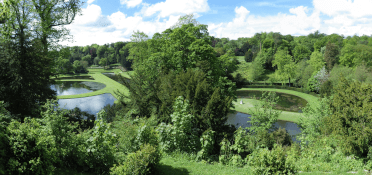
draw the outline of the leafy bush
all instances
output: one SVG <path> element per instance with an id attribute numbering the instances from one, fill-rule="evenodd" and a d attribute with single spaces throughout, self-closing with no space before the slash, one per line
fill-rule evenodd
<path id="1" fill-rule="evenodd" d="M 258 149 L 246 158 L 248 165 L 252 166 L 252 169 L 254 174 L 288 174 L 292 174 L 296 173 L 296 168 L 294 165 L 294 163 L 296 159 L 296 152 L 294 151 L 289 152 L 286 157 L 286 153 L 285 151 L 282 147 L 281 145 L 275 145 L 273 150 L 265 149 Z"/>
<path id="2" fill-rule="evenodd" d="M 56 146 L 52 136 L 42 128 L 41 124 L 35 119 L 25 118 L 24 123 L 19 122 L 14 120 L 10 123 L 8 127 L 9 135 L 8 134 L 10 148 L 11 152 L 10 158 L 7 164 L 7 171 L 11 174 L 47 174 L 53 170 L 53 162 L 55 162 L 57 158 L 55 155 L 56 151 Z"/>
<path id="3" fill-rule="evenodd" d="M 279 98 L 280 97 L 276 96 L 275 92 L 265 92 L 261 95 L 263 96 L 260 98 L 260 103 L 256 105 L 254 109 L 250 111 L 251 115 L 251 121 L 247 121 L 253 125 L 249 128 L 253 131 L 256 132 L 260 130 L 264 130 L 267 131 L 271 129 L 273 129 L 274 124 L 277 120 L 281 112 L 274 110 L 274 105 L 278 102 Z"/>
<path id="4" fill-rule="evenodd" d="M 139 175 L 147 174 L 151 174 L 160 161 L 161 155 L 157 148 L 149 144 L 145 144 L 141 146 L 140 150 L 139 150 L 134 153 L 130 153 L 127 157 L 125 161 L 122 165 L 120 165 L 112 167 L 111 170 L 110 174 L 114 175 L 131 174 L 141 174 Z"/>
<path id="5" fill-rule="evenodd" d="M 200 160 L 211 160 L 211 158 L 210 156 L 212 155 L 214 147 L 214 137 L 215 131 L 208 129 L 203 134 L 200 139 L 201 145 L 201 149 L 197 154 L 197 159 Z"/>
<path id="6" fill-rule="evenodd" d="M 349 82 L 343 77 L 341 77 L 340 81 L 334 90 L 335 92 L 332 100 L 330 104 L 331 115 L 324 118 L 325 133 L 332 133 L 339 136 L 342 140 L 342 151 L 347 154 L 353 154 L 359 156 L 366 157 L 368 152 L 369 147 L 372 143 L 371 139 L 372 135 L 372 113 L 369 111 L 372 107 L 372 85 L 368 84 L 362 84 L 358 81 L 354 82 Z"/>
<path id="7" fill-rule="evenodd" d="M 165 123 L 161 123 L 157 128 L 159 135 L 159 142 L 161 150 L 168 152 L 174 151 L 176 150 L 188 152 L 195 152 L 199 146 L 197 133 L 194 126 L 193 127 L 194 116 L 190 114 L 189 109 L 189 104 L 187 100 L 184 101 L 182 95 L 176 99 L 173 107 L 174 111 L 171 115 L 173 125 L 171 124 L 166 125 Z"/>

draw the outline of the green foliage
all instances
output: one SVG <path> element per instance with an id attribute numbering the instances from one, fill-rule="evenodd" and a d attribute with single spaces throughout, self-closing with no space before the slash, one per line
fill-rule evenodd
<path id="1" fill-rule="evenodd" d="M 309 57 L 311 53 L 310 49 L 309 49 L 305 46 L 301 44 L 300 44 L 296 46 L 293 51 L 294 60 L 297 62 L 302 61 L 300 60 L 305 59 L 309 58 Z"/>
<path id="2" fill-rule="evenodd" d="M 324 55 L 324 60 L 326 63 L 327 69 L 328 71 L 332 70 L 333 66 L 337 63 L 339 62 L 339 48 L 336 44 L 329 42 L 328 43 L 326 46 L 326 49 Z"/>
<path id="3" fill-rule="evenodd" d="M 362 84 L 359 82 L 349 82 L 342 76 L 338 85 L 334 90 L 334 94 L 333 99 L 330 104 L 330 108 L 332 115 L 325 118 L 325 133 L 332 133 L 339 136 L 343 141 L 341 147 L 343 152 L 347 154 L 352 154 L 364 157 L 367 155 L 369 147 L 372 143 L 370 139 L 372 136 L 372 117 L 370 111 L 372 107 L 372 98 L 370 94 L 372 93 L 372 85 L 368 84 Z"/>
<path id="4" fill-rule="evenodd" d="M 353 155 L 345 156 L 342 152 L 339 146 L 343 143 L 337 138 L 329 136 L 323 136 L 317 138 L 313 140 L 307 145 L 303 145 L 301 148 L 301 156 L 297 160 L 295 164 L 299 171 L 308 172 L 312 172 L 319 171 L 328 172 L 332 171 L 335 172 L 339 172 L 338 175 L 342 172 L 356 171 L 362 169 L 364 166 L 363 159 L 359 159 Z"/>
<path id="5" fill-rule="evenodd" d="M 289 55 L 287 51 L 281 50 L 279 51 L 277 51 L 274 57 L 275 58 L 273 61 L 273 67 L 277 65 L 277 69 L 276 74 L 282 79 L 289 79 L 294 77 L 295 73 L 296 66 L 294 61 L 293 60 L 291 55 Z"/>
<path id="6" fill-rule="evenodd" d="M 250 78 L 248 78 L 252 81 L 259 80 L 262 76 L 265 71 L 264 66 L 264 65 L 266 62 L 263 56 L 261 51 L 253 61 L 252 64 L 249 68 L 249 74 Z"/>
<path id="7" fill-rule="evenodd" d="M 346 66 L 350 67 L 354 67 L 363 64 L 367 64 L 365 65 L 371 66 L 371 61 L 370 61 L 372 49 L 372 47 L 362 44 L 353 45 L 349 44 L 347 44 L 341 49 L 340 60 L 340 64 Z"/>
<path id="8" fill-rule="evenodd" d="M 172 152 L 178 150 L 182 152 L 196 152 L 198 146 L 198 138 L 197 133 L 193 125 L 193 121 L 195 121 L 194 116 L 189 113 L 190 109 L 189 104 L 187 100 L 184 101 L 182 95 L 176 99 L 173 107 L 174 111 L 171 115 L 172 121 L 173 124 L 169 124 L 161 123 L 157 128 L 159 135 L 159 144 L 162 151 L 168 152 Z"/>
<path id="9" fill-rule="evenodd" d="M 252 62 L 253 60 L 253 54 L 250 48 L 246 53 L 245 52 L 244 58 L 246 62 Z"/>
<path id="10" fill-rule="evenodd" d="M 319 51 L 315 51 L 311 54 L 310 58 L 311 59 L 307 61 L 308 64 L 313 67 L 315 71 L 319 71 L 321 68 L 325 66 L 325 64 L 323 56 Z"/>
<path id="11" fill-rule="evenodd" d="M 207 161 L 211 160 L 211 157 L 210 157 L 213 153 L 214 146 L 215 142 L 214 136 L 216 132 L 210 129 L 209 129 L 205 131 L 200 138 L 201 145 L 201 149 L 197 154 L 197 159 L 200 160 L 207 160 Z"/>
<path id="12" fill-rule="evenodd" d="M 255 105 L 254 109 L 250 111 L 251 117 L 251 121 L 247 121 L 252 125 L 249 129 L 255 132 L 260 131 L 262 130 L 267 131 L 274 128 L 273 127 L 274 123 L 276 122 L 281 112 L 279 111 L 274 110 L 274 105 L 278 102 L 279 98 L 280 97 L 276 96 L 275 92 L 264 92 L 261 97 L 259 103 Z"/>
<path id="13" fill-rule="evenodd" d="M 8 136 L 11 153 L 9 153 L 10 158 L 7 164 L 7 171 L 11 174 L 46 174 L 50 173 L 53 169 L 53 163 L 58 158 L 54 156 L 56 152 L 55 146 L 56 146 L 52 135 L 50 135 L 46 132 L 43 131 L 42 127 L 39 122 L 35 119 L 25 118 L 23 124 L 17 121 L 13 121 L 9 124 L 8 128 L 9 134 Z"/>
<path id="14" fill-rule="evenodd" d="M 143 144 L 140 149 L 134 153 L 130 153 L 127 157 L 123 164 L 115 165 L 111 169 L 110 174 L 115 175 L 121 175 L 134 174 L 139 175 L 150 174 L 154 173 L 155 168 L 159 163 L 161 156 L 160 152 L 157 149 L 157 148 L 150 144 Z"/>
<path id="15" fill-rule="evenodd" d="M 332 86 L 335 87 L 339 84 L 340 80 L 341 74 L 348 80 L 351 81 L 353 78 L 353 72 L 352 68 L 347 67 L 340 65 L 336 65 L 338 66 L 334 66 L 334 67 L 330 73 L 330 75 L 329 79 L 332 83 Z"/>
<path id="16" fill-rule="evenodd" d="M 331 99 L 329 98 L 322 98 L 320 102 L 318 103 L 314 103 L 313 107 L 312 105 L 311 107 L 309 103 L 305 108 L 301 109 L 303 110 L 303 114 L 300 118 L 298 124 L 298 125 L 301 129 L 301 135 L 296 138 L 300 139 L 302 144 L 305 144 L 314 140 L 321 135 L 322 132 L 321 132 L 323 124 L 323 119 L 331 115 L 330 107 L 330 103 Z"/>
<path id="17" fill-rule="evenodd" d="M 275 145 L 274 149 L 270 151 L 267 149 L 259 149 L 255 151 L 249 156 L 248 155 L 246 161 L 247 159 L 248 165 L 249 165 L 253 167 L 253 173 L 256 174 L 293 174 L 297 172 L 296 168 L 294 164 L 296 161 L 296 152 L 295 150 L 291 151 L 286 155 L 285 151 L 281 145 Z M 295 147 L 290 148 L 295 149 Z"/>

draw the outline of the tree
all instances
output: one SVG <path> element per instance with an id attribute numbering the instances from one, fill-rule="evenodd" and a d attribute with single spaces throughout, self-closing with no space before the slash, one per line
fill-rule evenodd
<path id="1" fill-rule="evenodd" d="M 106 66 L 108 61 L 107 58 L 101 58 L 99 62 L 99 65 L 104 66 Z"/>
<path id="2" fill-rule="evenodd" d="M 310 58 L 311 59 L 307 61 L 308 64 L 313 67 L 315 71 L 316 71 L 320 70 L 324 65 L 325 67 L 325 64 L 323 56 L 319 51 L 315 51 L 311 54 Z"/>
<path id="3" fill-rule="evenodd" d="M 352 154 L 363 157 L 366 157 L 369 152 L 372 142 L 370 138 L 372 137 L 372 115 L 371 111 L 372 105 L 372 98 L 370 94 L 372 93 L 372 86 L 369 84 L 362 84 L 358 81 L 354 82 L 350 82 L 341 76 L 339 83 L 334 90 L 333 98 L 330 102 L 330 110 L 332 114 L 324 118 L 324 126 L 322 132 L 324 134 L 333 134 L 338 135 L 342 139 L 341 146 L 342 151 L 347 154 Z"/>
<path id="4" fill-rule="evenodd" d="M 300 44 L 296 46 L 293 51 L 293 55 L 296 62 L 298 62 L 303 59 L 306 58 L 308 58 L 310 56 L 311 52 L 307 47 L 301 44 Z"/>
<path id="5" fill-rule="evenodd" d="M 253 54 L 250 48 L 246 53 L 245 51 L 245 57 L 244 57 L 246 62 L 252 62 L 253 60 Z"/>
<path id="6" fill-rule="evenodd" d="M 266 132 L 274 129 L 274 123 L 278 121 L 277 120 L 281 112 L 279 111 L 274 110 L 274 106 L 275 106 L 279 99 L 278 95 L 277 97 L 275 93 L 276 92 L 264 92 L 260 98 L 260 100 L 258 104 L 256 104 L 253 110 L 250 110 L 251 118 L 250 116 L 251 121 L 247 121 L 252 125 L 249 129 L 257 133 L 257 132 L 264 131 Z"/>
<path id="7" fill-rule="evenodd" d="M 186 14 L 188 15 L 181 16 L 178 20 L 176 24 L 171 27 L 171 29 L 179 28 L 183 26 L 181 25 L 188 24 L 194 24 L 192 25 L 197 26 L 201 24 L 195 19 L 194 20 L 194 15 L 192 14 Z"/>
<path id="8" fill-rule="evenodd" d="M 339 57 L 339 48 L 336 44 L 329 42 L 328 42 L 326 46 L 326 50 L 324 54 L 324 59 L 326 63 L 328 72 L 329 71 L 332 70 L 333 66 L 337 63 L 338 63 Z"/>
<path id="9" fill-rule="evenodd" d="M 91 55 L 87 54 L 86 56 L 82 57 L 82 61 L 87 61 L 85 62 L 91 63 Z"/>
<path id="10" fill-rule="evenodd" d="M 372 47 L 362 44 L 353 45 L 349 44 L 346 44 L 341 50 L 340 58 L 339 61 L 341 65 L 352 67 L 358 66 L 362 64 L 365 64 L 369 66 L 371 65 L 371 61 L 370 59 L 372 56 Z"/>
<path id="11" fill-rule="evenodd" d="M 292 58 L 293 57 L 289 55 L 287 51 L 281 50 L 280 50 L 273 56 L 275 57 L 273 61 L 273 67 L 276 66 L 278 68 L 276 72 L 280 78 L 287 79 L 288 77 L 289 83 L 289 87 L 290 85 L 290 78 L 294 77 L 295 73 L 295 69 L 296 67 L 295 63 Z"/>

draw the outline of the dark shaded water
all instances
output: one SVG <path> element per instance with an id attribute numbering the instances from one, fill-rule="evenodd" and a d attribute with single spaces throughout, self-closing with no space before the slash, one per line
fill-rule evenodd
<path id="1" fill-rule="evenodd" d="M 277 96 L 279 96 L 279 100 L 275 107 L 273 108 L 280 110 L 294 112 L 302 112 L 301 109 L 301 108 L 306 106 L 307 102 L 306 100 L 297 96 L 289 94 L 276 92 Z M 238 93 L 237 94 L 238 98 L 254 98 L 254 96 L 255 96 L 257 100 L 260 96 L 261 98 L 264 91 L 258 91 L 244 90 L 246 91 L 241 90 L 236 92 Z"/>
<path id="2" fill-rule="evenodd" d="M 236 113 L 231 113 L 228 115 L 227 124 L 231 124 L 237 127 L 238 129 L 241 125 L 242 128 L 249 127 L 251 126 L 251 124 L 247 122 L 250 121 L 250 115 L 238 112 Z M 292 137 L 292 140 L 295 141 L 297 140 L 293 137 L 296 135 L 301 132 L 301 131 L 297 124 L 296 123 L 285 121 L 279 120 L 275 123 L 275 127 L 280 128 L 285 128 Z"/>
<path id="3" fill-rule="evenodd" d="M 108 104 L 113 105 L 115 100 L 117 99 L 110 94 L 111 93 L 105 93 L 107 94 L 103 94 L 95 96 L 81 98 L 65 99 L 59 99 L 58 102 L 60 108 L 67 109 L 72 109 L 76 107 L 77 107 L 82 111 L 88 112 L 90 114 L 96 115 L 102 108 Z"/>
<path id="4" fill-rule="evenodd" d="M 73 81 L 57 81 L 57 83 L 53 85 L 50 86 L 52 90 L 58 91 L 57 92 L 57 96 L 64 95 L 70 95 L 81 94 L 91 92 L 105 88 L 107 86 L 104 84 L 95 82 L 91 82 Z"/>
<path id="5" fill-rule="evenodd" d="M 114 73 L 101 73 L 104 75 L 120 83 L 122 83 L 120 80 L 119 76 L 123 77 L 128 83 L 130 80 L 131 79 L 129 79 L 118 74 L 118 75 Z"/>

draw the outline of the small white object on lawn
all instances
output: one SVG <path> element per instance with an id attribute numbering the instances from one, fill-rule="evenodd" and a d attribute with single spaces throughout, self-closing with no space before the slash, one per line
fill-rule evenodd
<path id="1" fill-rule="evenodd" d="M 243 104 L 243 101 L 241 99 L 240 104 Z"/>

